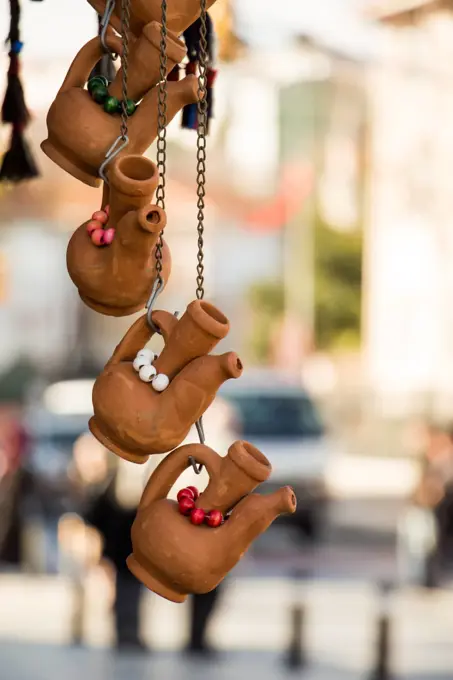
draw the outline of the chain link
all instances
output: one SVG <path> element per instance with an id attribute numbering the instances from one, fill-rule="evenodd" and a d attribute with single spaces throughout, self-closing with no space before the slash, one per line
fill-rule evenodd
<path id="1" fill-rule="evenodd" d="M 162 12 L 161 21 L 160 54 L 160 77 L 158 89 L 158 124 L 157 147 L 157 166 L 159 177 L 159 183 L 156 192 L 156 204 L 165 211 L 166 166 L 167 152 L 166 148 L 167 104 L 167 0 L 162 0 L 161 5 Z M 157 281 L 159 282 L 159 288 L 161 288 L 163 283 L 161 274 L 162 270 L 162 262 L 163 232 L 161 232 L 157 241 L 155 251 Z"/>
<path id="2" fill-rule="evenodd" d="M 128 73 L 129 43 L 130 21 L 130 8 L 131 0 L 121 0 L 121 22 L 122 50 L 121 60 L 122 76 L 122 90 L 121 113 L 121 126 L 120 131 L 122 141 L 126 140 L 128 136 L 128 115 L 127 111 L 128 89 Z"/>
<path id="3" fill-rule="evenodd" d="M 208 48 L 207 37 L 207 19 L 206 0 L 200 0 L 201 13 L 200 18 L 199 68 L 198 83 L 198 106 L 197 145 L 197 206 L 198 210 L 197 219 L 198 245 L 197 260 L 196 295 L 197 299 L 203 299 L 205 294 L 204 287 L 204 224 L 206 172 L 206 143 L 208 112 L 207 89 Z"/>
<path id="4" fill-rule="evenodd" d="M 207 37 L 207 19 L 206 0 L 200 0 L 200 33 L 198 67 L 198 98 L 197 111 L 198 115 L 197 136 L 197 204 L 198 212 L 197 217 L 198 247 L 197 258 L 196 297 L 200 300 L 204 298 L 204 224 L 206 172 L 206 143 L 208 112 L 207 89 L 208 48 Z M 202 416 L 196 423 L 200 444 L 205 445 L 205 436 Z M 197 465 L 196 460 L 191 456 L 189 460 L 196 475 L 202 474 L 203 464 Z"/>

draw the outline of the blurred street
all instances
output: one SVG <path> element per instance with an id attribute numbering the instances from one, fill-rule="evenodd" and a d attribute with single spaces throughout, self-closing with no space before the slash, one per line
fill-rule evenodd
<path id="1" fill-rule="evenodd" d="M 380 606 L 376 591 L 369 583 L 357 581 L 351 584 L 336 580 L 306 583 L 299 591 L 286 579 L 237 578 L 231 581 L 223 597 L 210 632 L 220 652 L 215 675 L 220 678 L 247 677 L 248 672 L 264 680 L 288 676 L 283 663 L 290 632 L 290 607 L 298 598 L 306 604 L 306 618 L 303 643 L 309 664 L 306 679 L 364 679 L 374 659 L 376 617 Z M 3 677 L 12 680 L 32 677 L 36 680 L 55 680 L 63 675 L 69 679 L 90 678 L 168 677 L 167 672 L 186 679 L 212 677 L 212 666 L 193 662 L 176 653 L 184 647 L 187 632 L 186 607 L 171 604 L 150 595 L 146 597 L 143 610 L 144 637 L 152 650 L 146 655 L 119 657 L 101 647 L 108 642 L 110 631 L 105 598 L 99 590 L 96 598 L 91 595 L 85 621 L 86 642 L 96 648 L 86 649 L 64 647 L 70 637 L 71 585 L 63 579 L 14 577 L 4 577 L 1 582 L 0 598 L 2 603 L 0 659 Z M 393 627 L 391 649 L 392 670 L 400 677 L 431 680 L 452 677 L 453 657 L 453 592 L 406 589 L 395 594 L 390 604 L 391 618 Z"/>

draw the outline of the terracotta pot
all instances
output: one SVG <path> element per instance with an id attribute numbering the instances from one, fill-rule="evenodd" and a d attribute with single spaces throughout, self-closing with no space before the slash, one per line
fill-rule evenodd
<path id="1" fill-rule="evenodd" d="M 254 474 L 257 458 L 256 449 L 246 442 L 237 442 L 231 447 L 241 454 L 243 466 L 236 478 L 231 467 L 228 473 L 226 483 L 231 488 L 230 499 L 234 505 L 231 515 L 223 525 L 214 529 L 204 525 L 194 526 L 188 518 L 180 514 L 177 503 L 167 499 L 167 495 L 179 477 L 190 464 L 189 456 L 206 467 L 214 494 L 221 498 L 223 481 L 223 459 L 209 447 L 195 444 L 181 447 L 167 456 L 154 471 L 144 491 L 132 529 L 132 539 L 133 553 L 127 558 L 127 564 L 132 573 L 150 590 L 171 601 L 182 603 L 190 593 L 204 594 L 214 589 L 241 558 L 255 538 L 267 529 L 279 514 L 296 512 L 296 497 L 291 487 L 284 487 L 270 495 L 264 496 L 253 494 L 242 497 L 245 487 L 254 488 L 257 481 Z M 250 465 L 252 472 L 246 485 L 248 449 L 252 451 Z M 271 469 L 263 454 L 259 453 L 259 463 L 264 465 L 268 476 Z M 232 492 L 237 481 L 237 492 Z"/>
<path id="2" fill-rule="evenodd" d="M 64 170 L 87 185 L 98 187 L 101 183 L 98 172 L 107 152 L 120 134 L 120 115 L 106 113 L 101 105 L 96 103 L 84 87 L 94 66 L 102 56 L 103 52 L 99 38 L 94 38 L 82 48 L 75 58 L 47 116 L 48 138 L 42 142 L 41 147 L 45 154 Z M 129 143 L 122 155 L 136 154 L 141 155 L 145 152 L 157 136 L 158 108 L 157 109 L 158 89 L 154 87 L 145 96 L 135 112 L 129 119 Z M 198 84 L 196 76 L 191 75 L 182 80 L 168 83 L 167 112 L 167 122 L 171 121 L 178 111 L 186 105 L 197 101 Z M 121 53 L 121 42 L 109 27 L 106 39 L 108 45 L 114 52 Z M 149 65 L 160 58 L 155 48 L 147 68 L 155 73 L 155 68 Z M 133 86 L 139 89 L 143 87 L 142 76 L 137 76 Z"/>
<path id="3" fill-rule="evenodd" d="M 167 29 L 179 35 L 187 28 L 200 16 L 200 4 L 199 0 L 169 0 L 167 8 Z M 161 21 L 161 4 L 160 0 L 131 0 L 130 27 L 132 34 L 138 37 L 144 25 L 152 21 Z M 116 0 L 116 5 L 110 23 L 120 34 L 121 30 L 121 0 Z M 106 0 L 88 0 L 90 4 L 94 7 L 99 14 L 103 14 L 106 6 Z M 215 0 L 207 0 L 207 10 L 214 4 Z"/>
<path id="4" fill-rule="evenodd" d="M 149 203 L 158 184 L 158 170 L 153 162 L 141 156 L 124 156 L 113 161 L 107 173 L 110 185 L 105 188 L 103 205 L 109 203 L 110 211 L 107 228 L 115 227 L 114 241 L 107 247 L 98 247 L 93 244 L 84 224 L 75 231 L 69 242 L 67 250 L 67 265 L 69 274 L 85 304 L 100 313 L 113 316 L 124 316 L 143 309 L 149 297 L 156 275 L 155 262 L 155 247 L 160 233 L 166 226 L 166 217 L 162 209 Z M 162 277 L 165 282 L 169 278 L 171 266 L 169 247 L 164 243 L 162 251 Z"/>
<path id="5" fill-rule="evenodd" d="M 168 312 L 153 312 L 153 321 L 158 324 L 168 342 L 162 354 L 170 367 L 178 366 L 178 372 L 171 371 L 172 379 L 167 389 L 160 393 L 155 391 L 151 384 L 142 382 L 133 367 L 133 362 L 137 354 L 148 342 L 153 334 L 145 315 L 134 323 L 95 382 L 93 393 L 94 416 L 89 423 L 90 429 L 96 438 L 115 454 L 127 460 L 137 463 L 145 463 L 152 454 L 165 453 L 180 445 L 193 425 L 203 414 L 213 401 L 219 388 L 227 379 L 240 377 L 243 364 L 233 351 L 219 356 L 202 354 L 208 348 L 213 348 L 220 338 L 213 339 L 212 329 L 184 320 L 186 313 L 180 321 Z M 203 313 L 195 311 L 208 303 L 197 301 L 190 306 L 192 317 L 203 318 Z M 185 333 L 178 334 L 175 329 L 180 323 Z M 220 311 L 213 309 L 218 318 L 222 317 Z"/>

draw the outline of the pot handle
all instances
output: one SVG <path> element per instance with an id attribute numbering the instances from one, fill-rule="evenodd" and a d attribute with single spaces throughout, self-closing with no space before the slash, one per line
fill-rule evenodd
<path id="1" fill-rule="evenodd" d="M 96 37 L 91 40 L 83 46 L 74 59 L 60 88 L 58 94 L 61 94 L 73 88 L 83 88 L 96 64 L 102 57 L 104 53 L 100 38 Z M 122 48 L 121 39 L 114 34 L 113 30 L 110 26 L 106 33 L 106 43 L 113 53 L 122 54 Z"/>
<path id="2" fill-rule="evenodd" d="M 108 366 L 115 365 L 121 362 L 134 360 L 137 354 L 149 341 L 155 333 L 151 328 L 147 320 L 147 315 L 145 314 L 138 319 L 129 329 L 121 341 L 115 349 L 110 359 L 107 363 Z M 152 318 L 158 319 L 158 326 L 165 338 L 164 331 L 164 327 L 169 334 L 170 330 L 178 322 L 175 316 L 165 311 L 154 312 Z"/>
<path id="3" fill-rule="evenodd" d="M 154 501 L 165 499 L 173 486 L 179 477 L 191 464 L 191 458 L 194 458 L 197 463 L 201 463 L 206 467 L 210 480 L 214 480 L 220 476 L 222 457 L 217 454 L 214 450 L 202 444 L 188 444 L 176 449 L 165 457 L 152 474 L 144 490 L 140 504 L 140 510 L 147 508 Z"/>

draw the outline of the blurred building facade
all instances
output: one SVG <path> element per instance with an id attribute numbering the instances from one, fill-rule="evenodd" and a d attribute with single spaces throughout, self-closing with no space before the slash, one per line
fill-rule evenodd
<path id="1" fill-rule="evenodd" d="M 219 57 L 223 57 L 215 90 L 215 116 L 208 142 L 208 169 L 205 252 L 206 294 L 234 320 L 230 335 L 224 344 L 246 355 L 250 319 L 249 286 L 258 279 L 283 280 L 287 312 L 285 356 L 293 355 L 292 367 L 299 368 L 308 345 L 304 340 L 313 330 L 313 201 L 318 198 L 332 222 L 342 228 L 355 221 L 358 198 L 361 117 L 363 113 L 363 65 L 306 38 L 290 41 L 284 47 L 271 45 L 248 48 L 235 35 L 232 8 L 227 4 L 217 18 L 220 28 Z M 59 59 L 36 46 L 24 51 L 24 76 L 29 103 L 35 116 L 29 135 L 43 174 L 39 180 L 4 191 L 0 206 L 0 252 L 4 260 L 2 317 L 4 361 L 23 354 L 35 358 L 39 366 L 69 362 L 82 353 L 102 364 L 132 320 L 103 317 L 83 308 L 65 270 L 64 248 L 73 230 L 98 207 L 100 192 L 80 184 L 49 161 L 39 150 L 39 142 L 46 137 L 45 115 L 70 62 L 68 43 L 54 46 Z M 177 119 L 169 127 L 169 152 L 167 201 L 168 223 L 166 236 L 172 251 L 174 271 L 161 302 L 167 309 L 183 310 L 195 291 L 196 259 L 196 165 L 194 132 L 180 129 Z M 74 54 L 95 30 L 95 16 L 85 8 L 85 30 L 71 37 Z M 21 318 L 20 328 L 36 328 L 36 332 L 18 335 L 17 317 Z M 52 326 L 54 330 L 42 342 L 34 337 Z M 154 145 L 147 155 L 155 159 Z M 28 258 L 24 274 L 24 251 Z"/>
<path id="2" fill-rule="evenodd" d="M 382 52 L 370 80 L 370 107 L 371 129 L 368 177 L 366 279 L 364 315 L 366 368 L 370 384 L 390 410 L 445 409 L 450 416 L 453 375 L 453 280 L 451 262 L 453 251 L 453 197 L 450 178 L 453 139 L 451 123 L 453 111 L 452 65 L 453 47 L 453 17 L 451 2 L 412 0 L 375 3 L 374 8 L 383 26 Z"/>

